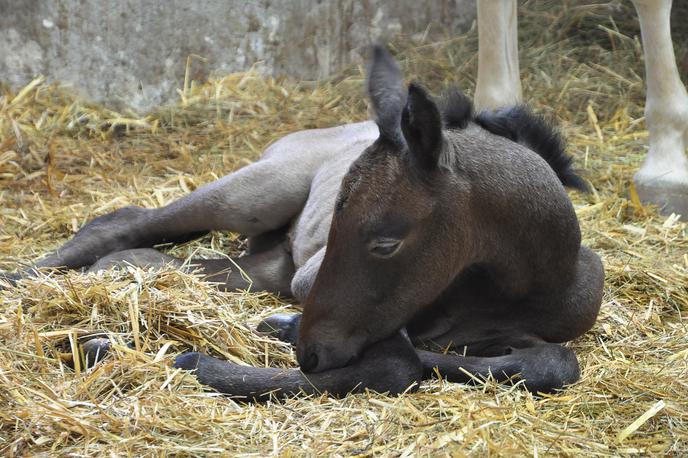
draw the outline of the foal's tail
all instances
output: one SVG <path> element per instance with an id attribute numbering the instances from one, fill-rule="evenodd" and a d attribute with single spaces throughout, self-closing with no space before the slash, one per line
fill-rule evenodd
<path id="1" fill-rule="evenodd" d="M 545 159 L 557 175 L 564 186 L 574 188 L 584 192 L 591 192 L 588 184 L 579 176 L 575 172 L 572 166 L 573 158 L 565 152 L 565 145 L 563 140 L 555 129 L 546 122 L 543 117 L 535 114 L 525 106 L 519 105 L 513 107 L 502 109 L 492 112 L 481 112 L 475 118 L 475 122 L 485 129 L 497 135 L 508 138 L 529 148 Z"/>

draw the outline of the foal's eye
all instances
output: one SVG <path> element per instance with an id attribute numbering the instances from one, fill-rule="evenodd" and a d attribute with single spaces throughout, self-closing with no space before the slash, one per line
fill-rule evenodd
<path id="1" fill-rule="evenodd" d="M 402 244 L 402 240 L 390 239 L 378 239 L 371 242 L 369 247 L 370 253 L 376 256 L 384 258 L 389 257 L 393 255 L 398 251 Z"/>

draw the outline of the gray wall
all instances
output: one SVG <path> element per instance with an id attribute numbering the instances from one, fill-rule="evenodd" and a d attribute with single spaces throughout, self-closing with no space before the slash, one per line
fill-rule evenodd
<path id="1" fill-rule="evenodd" d="M 203 79 L 212 71 L 223 73 L 245 70 L 261 60 L 263 72 L 303 79 L 323 78 L 351 63 L 360 61 L 361 50 L 372 40 L 423 34 L 428 29 L 431 35 L 467 30 L 475 16 L 475 0 L 362 0 L 223 0 L 54 0 L 0 0 L 0 80 L 16 87 L 41 74 L 52 80 L 70 84 L 89 98 L 116 106 L 127 105 L 141 112 L 176 98 L 175 89 L 181 87 L 187 55 L 198 54 L 207 61 L 194 60 L 193 79 Z"/>

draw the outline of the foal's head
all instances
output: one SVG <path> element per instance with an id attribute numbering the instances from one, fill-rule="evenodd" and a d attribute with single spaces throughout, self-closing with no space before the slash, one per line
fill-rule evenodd
<path id="1" fill-rule="evenodd" d="M 376 47 L 368 78 L 369 96 L 376 113 L 380 136 L 353 164 L 342 182 L 333 217 L 325 256 L 313 286 L 305 303 L 297 351 L 298 359 L 304 371 L 320 371 L 345 365 L 366 346 L 390 336 L 406 324 L 414 314 L 435 300 L 455 277 L 462 236 L 456 226 L 461 199 L 460 184 L 442 163 L 448 146 L 442 132 L 442 120 L 437 106 L 420 86 L 413 84 L 406 88 L 397 64 L 384 49 Z"/>

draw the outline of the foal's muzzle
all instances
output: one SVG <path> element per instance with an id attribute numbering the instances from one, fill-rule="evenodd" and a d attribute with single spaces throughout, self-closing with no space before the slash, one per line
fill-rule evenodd
<path id="1" fill-rule="evenodd" d="M 346 366 L 355 359 L 356 354 L 347 350 L 339 351 L 335 351 L 329 347 L 317 344 L 303 345 L 299 344 L 297 348 L 297 360 L 303 372 L 321 372 L 327 370 L 334 369 Z"/>
<path id="2" fill-rule="evenodd" d="M 306 356 L 298 358 L 301 370 L 305 372 L 314 372 L 318 365 L 319 360 L 317 352 L 313 351 L 307 351 L 303 352 Z"/>

